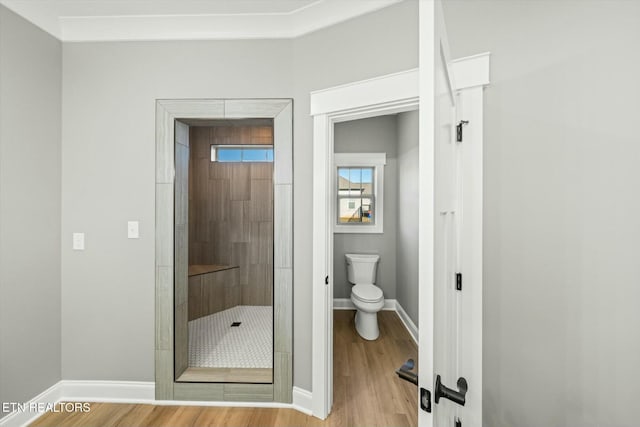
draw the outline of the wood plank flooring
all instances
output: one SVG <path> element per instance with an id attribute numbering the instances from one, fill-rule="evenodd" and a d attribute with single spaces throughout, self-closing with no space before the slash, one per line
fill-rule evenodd
<path id="1" fill-rule="evenodd" d="M 291 409 L 211 407 L 195 406 L 168 406 L 137 404 L 92 403 L 90 413 L 47 413 L 30 425 L 35 427 L 56 426 L 67 427 L 152 426 L 192 427 L 199 426 L 401 426 L 417 426 L 417 387 L 396 377 L 395 371 L 408 357 L 417 360 L 417 348 L 395 312 L 383 311 L 378 313 L 381 335 L 377 341 L 366 341 L 358 336 L 353 325 L 354 311 L 334 311 L 334 402 L 332 412 L 328 418 L 323 421 Z"/>

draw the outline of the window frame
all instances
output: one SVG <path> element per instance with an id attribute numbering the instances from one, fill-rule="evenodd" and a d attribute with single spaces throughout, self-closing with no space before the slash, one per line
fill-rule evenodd
<path id="1" fill-rule="evenodd" d="M 337 192 L 336 199 L 336 223 L 339 225 L 348 225 L 349 223 L 341 222 L 341 218 L 340 213 L 343 201 L 347 201 L 354 204 L 353 208 L 349 207 L 348 209 L 355 209 L 356 200 L 360 201 L 359 209 L 365 206 L 364 201 L 366 199 L 370 200 L 368 205 L 374 214 L 367 223 L 363 221 L 350 223 L 354 225 L 374 225 L 377 221 L 377 214 L 375 174 L 375 167 L 371 166 L 336 166 L 337 173 L 336 180 L 336 188 Z M 348 194 L 340 194 L 341 190 L 345 190 L 339 188 L 340 174 L 340 169 L 349 171 L 351 176 L 351 171 L 360 170 L 362 179 L 362 171 L 368 170 L 371 171 L 371 191 L 366 193 L 364 191 L 360 182 L 360 188 L 348 188 Z"/>
<path id="2" fill-rule="evenodd" d="M 274 146 L 265 144 L 243 144 L 239 145 L 223 144 L 210 144 L 210 162 L 213 163 L 274 163 Z M 242 155 L 244 151 L 248 151 L 251 150 L 271 150 L 271 160 L 244 160 Z M 222 161 L 218 160 L 218 149 L 234 149 L 241 150 L 241 159 L 237 161 Z M 214 149 L 215 151 L 215 160 L 214 157 Z"/>
<path id="3" fill-rule="evenodd" d="M 375 233 L 379 234 L 383 233 L 384 227 L 384 167 L 386 164 L 386 153 L 334 153 L 333 178 L 332 192 L 334 224 L 333 229 L 334 233 L 362 233 L 371 234 Z M 339 222 L 339 200 L 346 197 L 338 195 L 338 168 L 349 168 L 347 167 L 360 168 L 373 168 L 373 192 L 372 196 L 373 214 L 374 223 L 368 223 L 362 222 L 345 224 Z"/>

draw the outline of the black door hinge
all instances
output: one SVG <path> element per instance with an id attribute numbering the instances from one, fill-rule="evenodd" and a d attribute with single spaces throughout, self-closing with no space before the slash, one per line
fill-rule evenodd
<path id="1" fill-rule="evenodd" d="M 421 409 L 429 413 L 433 412 L 432 411 L 431 406 L 431 393 L 430 391 L 425 389 L 426 388 L 420 388 L 420 405 Z"/>
<path id="2" fill-rule="evenodd" d="M 328 285 L 329 283 L 329 276 L 326 276 L 325 279 L 325 285 Z"/>
<path id="3" fill-rule="evenodd" d="M 461 422 L 460 418 L 456 418 L 454 423 L 454 427 L 462 427 L 462 420 Z"/>
<path id="4" fill-rule="evenodd" d="M 468 124 L 469 122 L 470 121 L 462 120 L 461 120 L 456 127 L 456 141 L 458 142 L 462 142 L 463 140 L 463 126 Z"/>
<path id="5" fill-rule="evenodd" d="M 461 291 L 462 289 L 462 273 L 456 273 L 456 290 Z"/>

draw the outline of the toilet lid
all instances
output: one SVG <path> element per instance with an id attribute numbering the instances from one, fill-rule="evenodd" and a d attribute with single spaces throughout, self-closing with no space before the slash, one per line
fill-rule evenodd
<path id="1" fill-rule="evenodd" d="M 372 284 L 356 284 L 352 289 L 352 294 L 358 299 L 364 302 L 378 302 L 383 298 L 383 294 L 382 290 L 378 287 Z"/>

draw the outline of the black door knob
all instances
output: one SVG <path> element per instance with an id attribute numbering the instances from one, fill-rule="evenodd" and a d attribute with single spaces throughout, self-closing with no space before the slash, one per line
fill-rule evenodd
<path id="1" fill-rule="evenodd" d="M 449 388 L 442 384 L 440 375 L 437 375 L 434 394 L 434 399 L 436 404 L 439 403 L 440 397 L 445 398 L 454 402 L 462 406 L 466 405 L 465 404 L 465 398 L 468 387 L 467 381 L 464 377 L 460 377 L 457 381 L 458 390 L 454 390 Z"/>

